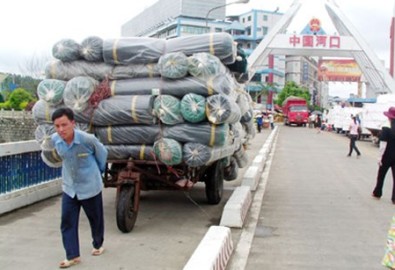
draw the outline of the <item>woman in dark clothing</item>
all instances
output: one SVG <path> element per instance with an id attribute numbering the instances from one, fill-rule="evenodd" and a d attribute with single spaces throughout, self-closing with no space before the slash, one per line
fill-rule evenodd
<path id="1" fill-rule="evenodd" d="M 383 127 L 381 131 L 379 139 L 380 139 L 380 154 L 378 163 L 379 167 L 377 177 L 377 181 L 376 185 L 372 194 L 373 197 L 379 199 L 382 195 L 382 190 L 386 174 L 390 167 L 392 172 L 393 182 L 392 196 L 391 198 L 393 203 L 395 204 L 395 107 L 391 107 L 388 111 L 384 112 L 384 113 L 388 118 L 390 122 L 390 127 Z"/>

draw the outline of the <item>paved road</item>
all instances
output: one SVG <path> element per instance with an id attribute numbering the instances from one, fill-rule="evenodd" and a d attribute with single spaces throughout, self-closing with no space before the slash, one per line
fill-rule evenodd
<path id="1" fill-rule="evenodd" d="M 272 157 L 270 170 L 265 170 L 260 188 L 255 195 L 254 202 L 260 204 L 260 208 L 252 207 L 244 230 L 240 231 L 241 239 L 227 269 L 242 269 L 239 265 L 245 265 L 245 269 L 250 270 L 262 269 L 271 270 L 291 269 L 296 270 L 322 269 L 329 270 L 372 270 L 385 269 L 380 264 L 384 251 L 387 231 L 394 211 L 394 206 L 391 201 L 390 192 L 392 185 L 391 172 L 387 175 L 383 196 L 380 201 L 372 199 L 370 195 L 375 183 L 377 168 L 377 154 L 378 148 L 368 141 L 358 141 L 357 144 L 363 155 L 359 160 L 354 156 L 350 158 L 346 157 L 348 149 L 348 139 L 343 135 L 325 132 L 318 134 L 315 129 L 280 126 L 274 153 Z M 253 237 L 252 242 L 248 243 L 250 233 Z M 247 261 L 245 255 L 249 253 Z"/>
<path id="2" fill-rule="evenodd" d="M 199 184 L 188 193 L 173 191 L 155 191 L 143 192 L 136 224 L 132 232 L 127 234 L 122 233 L 117 229 L 115 217 L 115 189 L 109 188 L 104 190 L 104 208 L 106 232 L 105 241 L 106 252 L 101 257 L 94 257 L 90 256 L 91 247 L 90 232 L 85 214 L 81 214 L 80 225 L 80 238 L 82 263 L 72 269 L 85 270 L 89 269 L 106 270 L 171 270 L 183 268 L 211 225 L 218 225 L 221 217 L 223 207 L 234 189 L 239 185 L 245 169 L 240 170 L 238 181 L 225 182 L 225 192 L 220 205 L 207 205 L 203 184 Z M 64 252 L 62 247 L 59 228 L 60 220 L 60 197 L 58 196 L 5 215 L 0 216 L 0 270 L 7 270 L 23 269 L 36 270 L 58 269 L 58 262 L 65 258 Z M 250 163 L 261 148 L 269 134 L 270 130 L 266 129 L 252 140 L 248 150 Z"/>

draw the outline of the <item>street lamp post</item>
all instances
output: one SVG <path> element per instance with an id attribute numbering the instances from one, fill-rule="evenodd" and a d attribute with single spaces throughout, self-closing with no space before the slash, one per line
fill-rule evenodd
<path id="1" fill-rule="evenodd" d="M 239 4 L 244 3 L 244 4 L 249 2 L 249 0 L 240 0 L 232 2 L 222 5 L 212 8 L 207 12 L 205 20 L 206 24 L 206 28 L 208 25 L 208 17 L 211 12 L 217 9 L 227 6 L 234 4 Z"/>

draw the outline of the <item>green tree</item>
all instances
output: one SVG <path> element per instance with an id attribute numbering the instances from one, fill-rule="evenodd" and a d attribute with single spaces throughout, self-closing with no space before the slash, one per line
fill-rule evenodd
<path id="1" fill-rule="evenodd" d="M 277 95 L 277 100 L 276 98 L 275 102 L 277 105 L 282 106 L 282 104 L 285 99 L 290 96 L 294 96 L 304 98 L 309 104 L 310 100 L 310 96 L 311 96 L 307 88 L 302 87 L 298 86 L 295 82 L 291 81 L 289 82 L 287 82 L 287 83 L 281 92 Z"/>
<path id="2" fill-rule="evenodd" d="M 34 101 L 34 100 L 33 96 L 29 92 L 22 88 L 16 88 L 10 95 L 8 100 L 11 109 L 19 110 L 23 110 L 29 102 Z"/>

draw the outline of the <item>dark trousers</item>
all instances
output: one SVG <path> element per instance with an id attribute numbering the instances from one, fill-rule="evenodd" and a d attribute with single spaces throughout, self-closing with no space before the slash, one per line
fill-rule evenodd
<path id="1" fill-rule="evenodd" d="M 348 155 L 351 156 L 353 149 L 354 149 L 359 157 L 360 153 L 360 152 L 356 145 L 357 135 L 350 135 L 349 153 Z"/>
<path id="2" fill-rule="evenodd" d="M 381 197 L 382 195 L 382 190 L 384 183 L 385 177 L 390 167 L 392 172 L 393 182 L 392 196 L 391 198 L 394 203 L 395 201 L 395 163 L 386 163 L 384 162 L 379 168 L 377 178 L 376 186 L 373 192 L 373 195 L 376 197 Z"/>
<path id="3" fill-rule="evenodd" d="M 104 225 L 103 208 L 102 193 L 99 194 L 89 199 L 83 200 L 78 200 L 77 197 L 72 198 L 63 192 L 62 201 L 61 228 L 63 245 L 66 252 L 66 258 L 69 260 L 80 256 L 79 241 L 78 228 L 80 212 L 81 207 L 82 207 L 89 221 L 93 243 L 92 241 L 93 247 L 98 249 L 102 246 L 104 239 Z"/>

